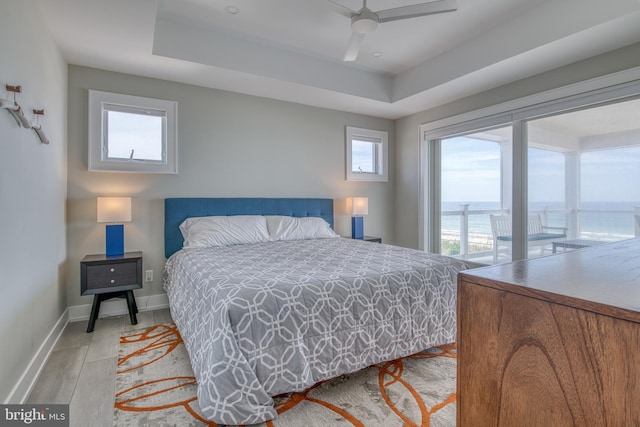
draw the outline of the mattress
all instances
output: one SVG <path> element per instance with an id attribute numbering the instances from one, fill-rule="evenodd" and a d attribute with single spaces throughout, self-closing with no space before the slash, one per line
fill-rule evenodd
<path id="1" fill-rule="evenodd" d="M 456 337 L 456 278 L 458 272 L 467 268 L 467 264 L 457 259 L 389 245 L 344 238 L 272 242 L 209 248 L 181 249 L 167 260 L 164 275 L 164 286 L 169 299 L 171 314 L 184 340 L 198 384 L 198 402 L 206 418 L 222 424 L 253 424 L 276 418 L 272 397 L 287 392 L 301 391 L 320 381 L 359 370 L 376 363 L 408 355 L 438 345 L 454 342 Z"/>

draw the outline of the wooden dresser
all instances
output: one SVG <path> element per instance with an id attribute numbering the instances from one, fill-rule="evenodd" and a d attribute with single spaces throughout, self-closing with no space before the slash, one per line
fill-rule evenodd
<path id="1" fill-rule="evenodd" d="M 465 427 L 498 426 L 640 426 L 640 238 L 545 257 L 477 269 L 460 273 L 458 282 L 458 328 L 457 425 Z"/>

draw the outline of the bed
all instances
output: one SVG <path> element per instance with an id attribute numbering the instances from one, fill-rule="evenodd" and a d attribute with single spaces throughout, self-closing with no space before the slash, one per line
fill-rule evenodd
<path id="1" fill-rule="evenodd" d="M 394 246 L 340 237 L 333 233 L 333 201 L 329 199 L 172 198 L 165 200 L 165 254 L 167 258 L 164 275 L 164 286 L 168 296 L 171 314 L 184 340 L 198 384 L 199 406 L 206 417 L 220 424 L 254 424 L 277 418 L 272 397 L 283 393 L 301 391 L 320 381 L 362 369 L 373 364 L 415 353 L 434 346 L 454 342 L 456 337 L 456 278 L 459 271 L 470 268 L 465 262 L 452 258 Z M 239 244 L 196 244 L 195 233 L 189 224 L 200 224 L 204 221 L 241 221 L 258 224 L 258 233 L 251 228 L 249 241 L 258 235 L 258 240 Z M 319 228 L 307 236 L 309 223 Z M 263 222 L 267 224 L 268 238 L 264 239 Z M 297 234 L 291 230 L 305 230 Z"/>

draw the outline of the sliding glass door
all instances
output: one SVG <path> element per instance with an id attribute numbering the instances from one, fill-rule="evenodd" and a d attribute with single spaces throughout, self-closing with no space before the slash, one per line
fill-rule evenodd
<path id="1" fill-rule="evenodd" d="M 534 119 L 521 112 L 518 121 L 511 114 L 511 125 L 460 132 L 461 126 L 455 126 L 456 136 L 439 136 L 425 140 L 430 154 L 426 163 L 437 176 L 425 174 L 431 182 L 425 184 L 425 214 L 425 248 L 446 255 L 488 264 L 547 255 L 640 236 L 640 99 L 636 98 L 554 113 L 552 106 L 545 116 L 537 109 L 531 113 Z"/>
<path id="2" fill-rule="evenodd" d="M 510 156 L 512 144 L 511 139 L 512 131 L 510 126 L 476 132 L 462 136 L 441 139 L 440 153 L 441 171 L 440 254 L 458 256 L 465 259 L 477 259 L 491 257 L 493 248 L 493 237 L 490 219 L 492 215 L 508 215 L 511 209 L 511 167 Z"/>
<path id="3" fill-rule="evenodd" d="M 551 116 L 529 122 L 529 144 L 539 143 L 554 156 L 560 155 L 564 157 L 542 163 L 539 167 L 539 175 L 548 174 L 549 202 L 540 202 L 546 198 L 543 191 L 533 194 L 532 187 L 538 178 L 529 173 L 529 214 L 546 213 L 549 225 L 566 227 L 567 239 L 557 239 L 550 247 L 551 253 L 592 246 L 604 242 L 611 242 L 636 237 L 640 203 L 640 100 L 636 99 Z M 557 176 L 562 163 L 564 163 L 564 176 Z"/>

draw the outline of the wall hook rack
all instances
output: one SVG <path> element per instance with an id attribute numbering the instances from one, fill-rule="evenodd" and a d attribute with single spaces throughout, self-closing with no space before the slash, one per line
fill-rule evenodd
<path id="1" fill-rule="evenodd" d="M 36 117 L 36 122 L 34 123 L 30 123 L 30 127 L 34 130 L 43 144 L 49 144 L 49 141 L 46 135 L 42 129 L 42 125 L 38 123 L 38 120 L 39 116 L 43 116 L 45 114 L 45 110 L 43 109 L 35 110 L 34 108 L 33 113 Z"/>
<path id="2" fill-rule="evenodd" d="M 0 100 L 0 109 L 6 109 L 15 119 L 19 126 L 29 129 L 32 127 L 30 122 L 24 114 L 21 106 L 17 103 L 16 99 L 16 93 L 21 93 L 21 86 L 16 86 L 6 85 L 6 90 L 13 93 L 13 101 L 7 100 Z"/>

